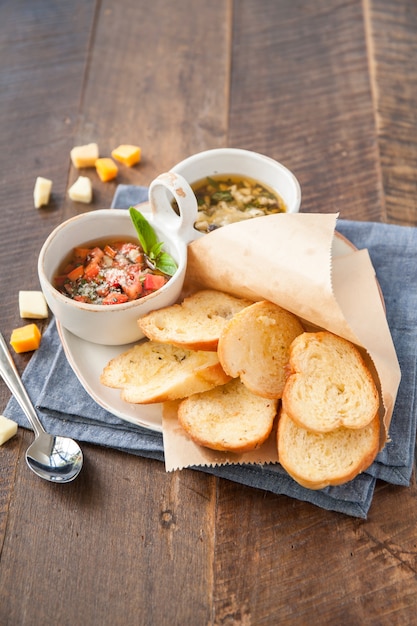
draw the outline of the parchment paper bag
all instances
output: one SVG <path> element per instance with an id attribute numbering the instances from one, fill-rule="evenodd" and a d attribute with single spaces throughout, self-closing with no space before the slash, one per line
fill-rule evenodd
<path id="1" fill-rule="evenodd" d="M 204 288 L 211 288 L 254 300 L 269 300 L 299 316 L 308 330 L 319 328 L 328 330 L 353 342 L 359 346 L 373 374 L 380 393 L 380 416 L 382 425 L 381 448 L 385 444 L 400 379 L 400 369 L 386 318 L 382 297 L 367 250 L 357 250 L 334 231 L 338 214 L 309 214 L 297 213 L 271 215 L 241 222 L 219 229 L 192 242 L 188 249 L 188 264 L 185 288 L 188 293 Z M 231 463 L 277 463 L 275 432 L 262 447 L 252 452 L 239 455 L 213 451 L 194 444 L 178 424 L 176 417 L 176 402 L 164 406 L 163 429 L 166 471 L 192 466 L 210 466 Z"/>

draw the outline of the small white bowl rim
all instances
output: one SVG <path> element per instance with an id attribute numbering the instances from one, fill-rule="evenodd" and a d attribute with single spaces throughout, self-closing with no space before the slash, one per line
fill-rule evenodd
<path id="1" fill-rule="evenodd" d="M 187 157 L 173 166 L 170 171 L 175 172 L 190 164 L 206 157 L 225 156 L 241 156 L 253 158 L 259 161 L 266 161 L 271 165 L 282 171 L 293 182 L 295 189 L 295 199 L 293 212 L 297 212 L 301 204 L 302 195 L 300 183 L 294 173 L 287 167 L 279 161 L 267 155 L 250 150 L 238 148 L 213 148 L 193 154 Z M 229 173 L 235 173 L 233 172 L 226 172 Z M 235 172 L 237 174 L 240 172 Z"/>

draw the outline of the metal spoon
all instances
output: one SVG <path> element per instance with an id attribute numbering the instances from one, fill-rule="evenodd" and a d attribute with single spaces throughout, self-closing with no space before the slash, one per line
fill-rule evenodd
<path id="1" fill-rule="evenodd" d="M 65 483 L 74 480 L 81 470 L 83 462 L 83 454 L 78 444 L 70 438 L 50 435 L 44 429 L 38 417 L 20 378 L 16 367 L 3 337 L 0 332 L 0 373 L 2 377 L 27 417 L 35 433 L 35 440 L 28 448 L 26 454 L 26 460 L 29 467 L 35 474 L 49 481 Z"/>

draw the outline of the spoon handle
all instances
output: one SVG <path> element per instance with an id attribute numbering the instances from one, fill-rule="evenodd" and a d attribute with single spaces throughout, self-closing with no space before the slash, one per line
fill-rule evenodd
<path id="1" fill-rule="evenodd" d="M 12 393 L 27 417 L 37 437 L 45 431 L 36 413 L 32 403 L 21 380 L 14 362 L 9 351 L 6 342 L 0 332 L 0 374 Z"/>

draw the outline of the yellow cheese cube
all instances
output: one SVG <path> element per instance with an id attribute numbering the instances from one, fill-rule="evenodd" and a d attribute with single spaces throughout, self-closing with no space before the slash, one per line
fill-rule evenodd
<path id="1" fill-rule="evenodd" d="M 16 329 L 15 328 L 12 332 L 10 343 L 17 354 L 18 353 L 32 351 L 39 348 L 41 339 L 41 334 L 36 324 L 30 324 Z"/>
<path id="2" fill-rule="evenodd" d="M 121 145 L 114 149 L 111 153 L 112 157 L 118 161 L 130 167 L 136 164 L 140 161 L 141 155 L 141 151 L 140 147 L 132 145 Z"/>
<path id="3" fill-rule="evenodd" d="M 35 184 L 33 195 L 34 197 L 34 204 L 35 208 L 39 208 L 48 204 L 49 203 L 52 187 L 52 181 L 48 179 L 41 177 L 37 177 Z"/>
<path id="4" fill-rule="evenodd" d="M 91 203 L 93 194 L 92 189 L 92 185 L 90 179 L 86 177 L 80 176 L 78 178 L 68 190 L 68 194 L 71 200 L 78 202 L 87 203 Z"/>
<path id="5" fill-rule="evenodd" d="M 0 415 L 0 445 L 4 444 L 7 441 L 16 434 L 18 428 L 18 424 L 12 420 L 9 419 L 2 415 Z"/>
<path id="6" fill-rule="evenodd" d="M 118 172 L 118 168 L 116 164 L 112 159 L 107 157 L 103 157 L 96 160 L 95 165 L 96 169 L 101 181 L 105 182 L 109 181 L 113 179 L 117 176 Z"/>
<path id="7" fill-rule="evenodd" d="M 48 317 L 48 310 L 45 298 L 41 291 L 19 291 L 19 309 L 21 318 L 44 319 Z"/>
<path id="8" fill-rule="evenodd" d="M 97 143 L 92 143 L 84 145 L 73 147 L 70 153 L 70 156 L 74 167 L 78 169 L 83 168 L 94 167 L 95 163 L 99 156 L 99 149 Z"/>

